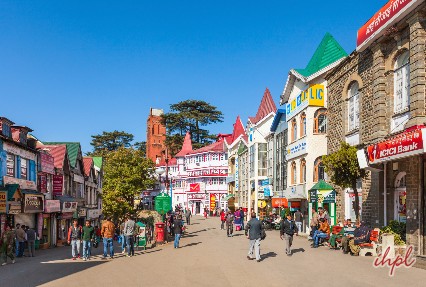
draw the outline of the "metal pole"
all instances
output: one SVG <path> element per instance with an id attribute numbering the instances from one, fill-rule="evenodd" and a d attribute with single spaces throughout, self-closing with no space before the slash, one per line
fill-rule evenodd
<path id="1" fill-rule="evenodd" d="M 385 161 L 384 166 L 384 226 L 388 225 L 387 224 L 387 197 L 386 176 L 387 168 L 387 164 Z"/>

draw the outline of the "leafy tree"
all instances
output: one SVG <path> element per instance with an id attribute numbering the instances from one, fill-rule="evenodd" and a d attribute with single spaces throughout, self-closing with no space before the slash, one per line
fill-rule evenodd
<path id="1" fill-rule="evenodd" d="M 146 141 L 141 141 L 143 142 L 137 142 L 134 144 L 134 148 L 141 151 L 142 153 L 146 155 Z"/>
<path id="2" fill-rule="evenodd" d="M 91 144 L 94 149 L 92 153 L 88 153 L 89 156 L 106 156 L 109 152 L 118 150 L 121 146 L 122 147 L 128 148 L 132 146 L 132 142 L 134 137 L 133 134 L 127 133 L 123 131 L 119 131 L 115 130 L 116 131 L 110 132 L 103 131 L 102 135 L 92 135 L 92 140 Z"/>
<path id="3" fill-rule="evenodd" d="M 223 116 L 222 112 L 218 111 L 216 107 L 202 100 L 186 100 L 178 103 L 170 105 L 170 112 L 163 114 L 162 119 L 167 129 L 166 142 L 166 146 L 171 150 L 176 150 L 175 144 L 176 145 L 182 140 L 188 130 L 191 134 L 191 140 L 192 138 L 194 148 L 199 148 L 209 144 L 215 140 L 216 136 L 210 134 L 208 130 L 203 128 L 209 125 L 215 123 L 223 122 Z"/>
<path id="4" fill-rule="evenodd" d="M 357 219 L 359 219 L 359 200 L 357 188 L 357 181 L 364 178 L 368 175 L 367 171 L 360 168 L 359 165 L 356 153 L 357 153 L 357 148 L 346 143 L 342 142 L 339 150 L 329 155 L 323 156 L 323 161 L 325 168 L 326 173 L 330 176 L 331 181 L 337 185 L 343 188 L 352 188 L 355 198 L 355 202 L 354 209 Z"/>
<path id="5" fill-rule="evenodd" d="M 104 169 L 104 178 L 102 198 L 103 202 L 103 213 L 107 216 L 112 216 L 116 219 L 123 219 L 127 213 L 135 213 L 134 201 L 136 197 L 140 195 L 141 191 L 154 186 L 155 182 L 154 172 L 155 166 L 151 160 L 146 158 L 142 151 L 129 148 L 119 147 L 118 149 L 107 154 Z"/>
<path id="6" fill-rule="evenodd" d="M 170 154 L 173 155 L 177 154 L 181 149 L 183 144 L 184 138 L 184 136 L 179 134 L 173 134 L 169 136 L 166 136 L 165 145 L 168 147 L 169 151 Z"/>

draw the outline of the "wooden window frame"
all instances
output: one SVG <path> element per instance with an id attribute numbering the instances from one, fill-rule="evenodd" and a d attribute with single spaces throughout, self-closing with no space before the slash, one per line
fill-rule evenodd
<path id="1" fill-rule="evenodd" d="M 327 120 L 327 109 L 323 108 L 321 108 L 316 111 L 315 110 L 314 119 L 314 133 L 317 134 L 326 134 L 327 132 L 327 123 L 326 125 L 325 132 L 320 132 L 319 129 L 319 122 L 318 120 L 321 115 L 324 115 L 325 117 L 326 122 Z"/>

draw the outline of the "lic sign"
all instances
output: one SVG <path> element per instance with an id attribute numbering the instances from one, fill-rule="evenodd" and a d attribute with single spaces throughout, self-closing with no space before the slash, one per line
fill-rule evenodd
<path id="1" fill-rule="evenodd" d="M 323 85 L 317 84 L 309 87 L 309 88 L 302 92 L 294 99 L 286 105 L 286 109 L 287 121 L 288 121 L 307 106 L 315 106 L 324 107 L 324 92 L 325 90 Z"/>

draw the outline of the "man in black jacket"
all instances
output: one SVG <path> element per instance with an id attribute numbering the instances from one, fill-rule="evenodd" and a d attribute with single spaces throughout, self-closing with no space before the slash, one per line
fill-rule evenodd
<path id="1" fill-rule="evenodd" d="M 260 248 L 261 234 L 263 227 L 261 223 L 256 217 L 256 213 L 252 213 L 251 216 L 251 220 L 246 224 L 245 229 L 245 234 L 250 241 L 249 250 L 247 258 L 250 260 L 253 260 L 253 248 L 254 250 L 257 263 L 258 261 L 259 263 L 261 259 L 260 256 Z"/>
<path id="2" fill-rule="evenodd" d="M 298 229 L 295 223 L 292 219 L 292 218 L 291 214 L 288 214 L 286 219 L 282 222 L 280 232 L 280 236 L 281 240 L 284 240 L 285 244 L 285 248 L 287 256 L 291 256 L 292 255 L 291 250 L 292 243 L 294 234 L 298 235 Z"/>

